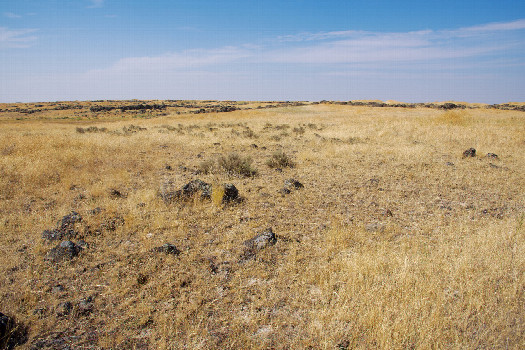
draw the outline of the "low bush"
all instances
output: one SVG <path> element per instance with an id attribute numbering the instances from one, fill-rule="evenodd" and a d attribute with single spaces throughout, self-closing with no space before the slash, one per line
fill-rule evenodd
<path id="1" fill-rule="evenodd" d="M 280 168 L 289 167 L 291 168 L 295 166 L 294 162 L 291 159 L 288 155 L 282 151 L 276 151 L 270 158 L 266 163 L 270 168 Z"/>
<path id="2" fill-rule="evenodd" d="M 223 169 L 226 172 L 231 175 L 238 175 L 247 177 L 251 177 L 257 175 L 257 170 L 252 167 L 252 159 L 249 157 L 242 157 L 235 153 L 230 154 L 230 155 L 219 158 L 218 163 L 219 167 Z"/>

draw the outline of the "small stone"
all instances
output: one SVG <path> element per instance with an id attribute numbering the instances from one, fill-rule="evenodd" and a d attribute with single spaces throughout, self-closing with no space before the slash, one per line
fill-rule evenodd
<path id="1" fill-rule="evenodd" d="M 207 199 L 211 198 L 211 193 L 212 189 L 211 185 L 201 180 L 197 179 L 196 179 L 183 186 L 182 191 L 182 195 L 185 197 L 191 197 L 195 195 L 199 192 L 200 192 L 200 197 L 203 199 Z"/>
<path id="2" fill-rule="evenodd" d="M 148 277 L 148 276 L 143 274 L 139 274 L 137 277 L 137 282 L 139 285 L 143 285 L 147 283 L 149 278 Z"/>
<path id="3" fill-rule="evenodd" d="M 70 241 L 63 241 L 57 246 L 49 251 L 45 256 L 44 260 L 49 261 L 55 263 L 65 260 L 70 260 L 77 256 L 82 249 L 83 248 Z"/>
<path id="4" fill-rule="evenodd" d="M 256 336 L 265 338 L 269 336 L 272 332 L 273 334 L 273 327 L 270 325 L 264 325 L 257 330 L 256 335 Z"/>
<path id="5" fill-rule="evenodd" d="M 114 231 L 119 227 L 123 226 L 125 224 L 125 220 L 121 216 L 117 216 L 110 218 L 109 218 L 105 220 L 101 223 L 100 228 L 109 231 Z"/>
<path id="6" fill-rule="evenodd" d="M 64 316 L 69 315 L 71 311 L 73 306 L 71 302 L 67 301 L 62 303 L 61 303 L 57 305 L 56 312 L 57 316 Z"/>
<path id="7" fill-rule="evenodd" d="M 88 243 L 83 240 L 79 240 L 77 243 L 77 244 L 81 249 L 85 249 L 89 247 Z"/>
<path id="8" fill-rule="evenodd" d="M 27 342 L 27 328 L 20 324 L 15 321 L 15 319 L 0 312 L 0 349 L 12 349 Z"/>
<path id="9" fill-rule="evenodd" d="M 60 229 L 64 229 L 71 228 L 73 225 L 82 221 L 82 216 L 78 213 L 73 211 L 69 214 L 65 216 L 59 221 L 58 225 Z"/>
<path id="10" fill-rule="evenodd" d="M 101 213 L 102 212 L 102 208 L 98 207 L 96 208 L 95 208 L 89 211 L 89 213 L 93 215 L 97 215 Z"/>
<path id="11" fill-rule="evenodd" d="M 80 300 L 77 306 L 77 312 L 78 314 L 83 316 L 87 315 L 92 312 L 93 308 L 93 297 L 88 297 Z"/>
<path id="12" fill-rule="evenodd" d="M 344 340 L 338 344 L 337 347 L 338 350 L 347 350 L 349 348 L 350 344 L 351 343 L 347 340 Z"/>
<path id="13" fill-rule="evenodd" d="M 172 244 L 168 243 L 167 243 L 163 245 L 162 246 L 154 248 L 153 251 L 173 255 L 178 255 L 180 254 L 180 250 L 176 248 L 176 246 Z"/>
<path id="14" fill-rule="evenodd" d="M 42 231 L 42 238 L 48 240 L 52 241 L 54 240 L 71 239 L 79 235 L 75 228 L 75 224 L 82 221 L 82 216 L 76 212 L 72 212 L 65 216 L 60 220 L 58 221 L 56 229 L 46 230 Z"/>
<path id="15" fill-rule="evenodd" d="M 10 317 L 0 312 L 0 345 L 3 345 L 4 339 L 8 337 L 11 330 L 14 326 L 14 320 Z M 0 346 L 1 349 L 4 346 Z"/>
<path id="16" fill-rule="evenodd" d="M 53 287 L 52 286 L 51 292 L 55 294 L 57 294 L 63 292 L 64 292 L 65 288 L 61 285 L 57 285 Z"/>
<path id="17" fill-rule="evenodd" d="M 288 188 L 285 187 L 279 190 L 279 191 L 283 196 L 291 193 L 291 190 Z"/>
<path id="18" fill-rule="evenodd" d="M 365 230 L 368 232 L 382 232 L 385 230 L 385 226 L 384 225 L 380 223 L 374 222 L 375 223 L 371 223 L 365 226 Z"/>
<path id="19" fill-rule="evenodd" d="M 63 239 L 67 235 L 67 233 L 57 229 L 54 229 L 50 230 L 44 230 L 41 235 L 43 239 L 49 240 L 51 241 L 55 240 L 59 240 Z"/>
<path id="20" fill-rule="evenodd" d="M 379 179 L 375 178 L 372 178 L 368 181 L 370 187 L 371 186 L 378 186 L 379 184 Z"/>
<path id="21" fill-rule="evenodd" d="M 41 318 L 45 317 L 45 316 L 47 309 L 45 308 L 38 308 L 33 310 L 33 315 L 38 316 L 36 317 Z"/>
<path id="22" fill-rule="evenodd" d="M 110 193 L 110 197 L 115 198 L 124 198 L 125 196 L 122 192 L 116 189 L 111 189 L 109 195 Z"/>
<path id="23" fill-rule="evenodd" d="M 226 203 L 240 199 L 239 198 L 239 192 L 237 188 L 232 184 L 225 184 L 224 187 L 224 194 L 222 200 L 223 203 Z"/>
<path id="24" fill-rule="evenodd" d="M 471 157 L 475 157 L 476 155 L 476 150 L 474 148 L 470 148 L 468 149 L 463 152 L 463 158 Z"/>
<path id="25" fill-rule="evenodd" d="M 293 188 L 297 189 L 304 188 L 304 185 L 300 182 L 292 178 L 284 181 L 284 184 L 285 188 L 289 188 L 289 189 Z"/>
<path id="26" fill-rule="evenodd" d="M 493 153 L 487 153 L 486 157 L 488 158 L 495 159 L 499 159 L 498 155 L 497 155 Z"/>
<path id="27" fill-rule="evenodd" d="M 275 234 L 272 229 L 273 228 L 269 228 L 252 238 L 244 242 L 244 246 L 249 249 L 258 251 L 273 245 L 278 241 Z"/>

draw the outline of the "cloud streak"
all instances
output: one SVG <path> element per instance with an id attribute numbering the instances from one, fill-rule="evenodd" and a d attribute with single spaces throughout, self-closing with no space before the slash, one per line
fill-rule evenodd
<path id="1" fill-rule="evenodd" d="M 494 103 L 525 100 L 525 83 L 522 78 L 525 73 L 525 19 L 502 23 L 492 23 L 456 29 L 401 32 L 340 31 L 334 32 L 302 33 L 269 39 L 258 45 L 252 44 L 172 51 L 159 55 L 121 58 L 107 66 L 81 73 L 58 72 L 38 78 L 29 75 L 24 82 L 18 76 L 15 84 L 4 84 L 5 92 L 0 91 L 0 99 L 4 94 L 4 100 L 23 100 L 19 96 L 32 100 L 83 99 L 125 99 L 136 98 L 254 100 L 316 100 L 391 99 L 410 102 L 455 100 Z M 27 47 L 36 39 L 33 35 L 34 29 L 12 30 L 0 27 L 0 47 Z M 17 91 L 12 87 L 21 86 Z"/>
<path id="2" fill-rule="evenodd" d="M 504 23 L 493 23 L 454 30 L 433 31 L 429 30 L 395 33 L 385 32 L 345 31 L 314 33 L 303 33 L 296 35 L 278 37 L 262 46 L 245 45 L 241 47 L 229 47 L 183 51 L 163 54 L 159 56 L 133 57 L 121 59 L 109 67 L 88 73 L 145 73 L 155 71 L 178 71 L 238 64 L 245 65 L 282 64 L 321 65 L 347 65 L 372 64 L 379 68 L 384 64 L 429 64 L 464 59 L 475 59 L 493 56 L 517 47 L 525 50 L 525 43 L 508 34 L 525 30 L 525 19 Z"/>
<path id="3" fill-rule="evenodd" d="M 90 8 L 98 8 L 103 7 L 104 3 L 104 0 L 90 0 L 91 4 L 91 5 L 87 7 Z"/>
<path id="4" fill-rule="evenodd" d="M 92 70 L 86 73 L 90 75 L 125 74 L 131 73 L 138 74 L 150 74 L 156 72 L 185 71 L 185 70 L 234 62 L 244 59 L 248 59 L 253 57 L 253 52 L 247 49 L 232 47 L 223 47 L 225 48 L 210 49 L 206 50 L 202 49 L 188 50 L 177 53 L 171 53 L 158 56 L 154 56 L 132 57 L 120 59 L 111 66 L 107 68 L 103 69 Z"/>
<path id="5" fill-rule="evenodd" d="M 11 19 L 16 19 L 21 18 L 23 17 L 19 15 L 11 12 L 6 12 L 5 11 L 4 16 Z"/>
<path id="6" fill-rule="evenodd" d="M 11 48 L 26 48 L 30 47 L 32 43 L 37 39 L 37 37 L 29 34 L 33 33 L 37 31 L 37 29 L 29 29 L 11 30 L 5 27 L 0 27 L 0 49 Z"/>

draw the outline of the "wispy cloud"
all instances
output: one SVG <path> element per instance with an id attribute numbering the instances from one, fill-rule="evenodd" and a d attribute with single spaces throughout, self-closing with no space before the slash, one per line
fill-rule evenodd
<path id="1" fill-rule="evenodd" d="M 99 8 L 103 6 L 105 0 L 89 0 L 91 3 L 91 5 L 87 7 L 89 8 Z"/>
<path id="2" fill-rule="evenodd" d="M 120 59 L 111 66 L 107 68 L 98 70 L 93 70 L 88 72 L 89 75 L 95 74 L 122 73 L 137 72 L 148 73 L 162 71 L 184 70 L 187 69 L 233 62 L 253 56 L 253 52 L 244 48 L 228 47 L 213 49 L 202 49 L 188 50 L 177 53 L 170 53 L 158 56 L 154 56 L 132 57 Z"/>
<path id="3" fill-rule="evenodd" d="M 30 47 L 32 42 L 34 42 L 37 38 L 35 36 L 29 34 L 36 32 L 38 29 L 29 29 L 11 30 L 5 27 L 0 27 L 0 48 L 25 48 Z"/>
<path id="4" fill-rule="evenodd" d="M 437 64 L 456 59 L 474 59 L 494 55 L 520 45 L 524 51 L 525 43 L 516 39 L 519 31 L 525 29 L 525 19 L 506 23 L 492 23 L 453 30 L 444 30 L 438 31 L 428 30 L 405 32 L 338 31 L 334 32 L 308 33 L 278 37 L 268 42 L 262 47 L 248 44 L 241 47 L 228 47 L 209 49 L 189 50 L 156 56 L 123 58 L 101 72 L 146 72 L 156 70 L 174 70 L 193 69 L 197 67 L 209 67 L 225 64 L 283 64 L 348 65 L 371 64 L 378 68 L 385 64 Z M 518 32 L 513 36 L 507 34 L 511 32 Z"/>
<path id="5" fill-rule="evenodd" d="M 22 16 L 11 12 L 4 12 L 4 16 L 8 18 L 15 19 L 22 18 Z"/>
<path id="6" fill-rule="evenodd" d="M 426 36 L 430 38 L 446 38 L 450 39 L 456 37 L 463 37 L 467 35 L 478 35 L 484 32 L 493 32 L 512 31 L 525 29 L 525 18 L 508 22 L 496 22 L 456 29 L 435 31 L 429 29 L 427 30 L 413 31 L 401 33 L 388 33 L 350 30 L 346 31 L 334 31 L 313 33 L 305 32 L 297 34 L 276 37 L 276 41 L 285 42 L 298 42 L 311 41 L 330 40 L 343 39 L 360 38 L 370 36 L 379 36 L 383 35 L 396 36 Z"/>
<path id="7" fill-rule="evenodd" d="M 277 42 L 287 42 L 292 44 L 286 47 L 268 51 L 264 56 L 269 62 L 294 63 L 311 63 L 324 64 L 345 63 L 350 64 L 372 62 L 425 62 L 457 58 L 478 57 L 495 53 L 516 45 L 516 41 L 508 37 L 506 32 L 517 31 L 525 29 L 525 19 L 502 23 L 492 23 L 453 30 L 442 30 L 438 31 L 428 30 L 395 33 L 385 32 L 353 31 L 342 31 L 315 33 L 303 33 L 296 35 L 284 36 L 277 38 Z"/>
<path id="8" fill-rule="evenodd" d="M 525 19 L 521 19 L 516 21 L 506 22 L 496 22 L 482 25 L 463 28 L 458 31 L 460 32 L 478 32 L 501 31 L 509 31 L 514 30 L 525 29 Z"/>
<path id="9" fill-rule="evenodd" d="M 35 84 L 33 75 L 27 79 L 28 83 L 19 85 L 34 87 L 35 96 L 45 96 L 46 100 L 66 99 L 175 98 L 180 99 L 301 100 L 338 99 L 342 100 L 375 98 L 384 100 L 417 101 L 458 100 L 497 103 L 513 100 L 524 100 L 525 83 L 522 78 L 525 71 L 525 19 L 503 23 L 491 23 L 470 27 L 446 30 L 427 30 L 404 32 L 339 31 L 335 32 L 302 33 L 274 38 L 259 44 L 173 51 L 160 55 L 121 58 L 109 65 L 72 76 L 64 73 L 41 77 L 41 84 Z M 31 35 L 34 30 L 10 30 L 0 27 L 0 47 L 27 47 L 35 38 Z M 20 88 L 19 96 L 27 96 L 27 88 Z M 14 92 L 6 90 L 5 95 L 14 96 Z M 33 97 L 40 101 L 44 97 Z"/>

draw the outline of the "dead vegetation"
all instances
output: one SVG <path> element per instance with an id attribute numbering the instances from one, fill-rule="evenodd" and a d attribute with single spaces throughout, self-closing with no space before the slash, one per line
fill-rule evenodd
<path id="1" fill-rule="evenodd" d="M 79 108 L 48 110 L 45 119 L 15 121 L 8 112 L 0 128 L 0 316 L 11 333 L 1 334 L 1 342 L 24 349 L 236 349 L 259 348 L 292 349 L 523 348 L 525 320 L 525 157 L 525 114 L 516 110 L 374 106 L 356 104 L 318 103 L 257 108 L 258 104 L 238 104 L 239 109 L 221 112 L 179 114 L 170 107 L 149 110 L 168 114 L 138 120 L 132 114 L 116 117 L 120 109 L 101 110 L 97 120 L 75 120 L 77 113 L 93 105 L 126 105 L 117 102 L 78 103 Z M 209 102 L 192 103 L 192 110 L 203 108 Z"/>

